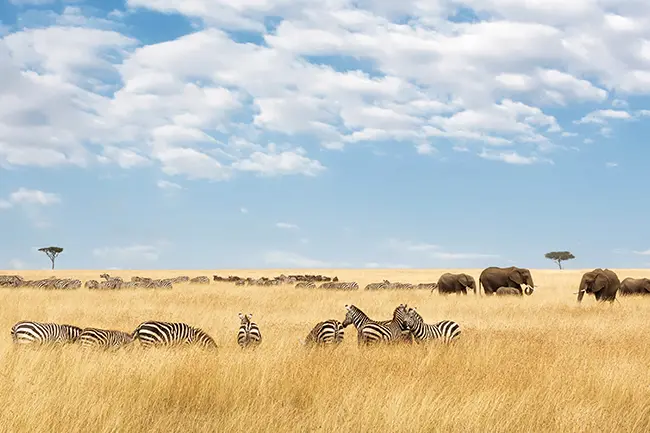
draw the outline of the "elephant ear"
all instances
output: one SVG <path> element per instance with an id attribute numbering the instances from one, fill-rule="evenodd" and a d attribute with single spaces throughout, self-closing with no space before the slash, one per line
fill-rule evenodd
<path id="1" fill-rule="evenodd" d="M 650 293 L 650 279 L 646 278 L 645 277 L 643 286 L 646 291 L 646 292 Z"/>
<path id="2" fill-rule="evenodd" d="M 510 273 L 509 278 L 518 285 L 520 285 L 524 283 L 521 273 L 519 270 L 514 270 Z"/>

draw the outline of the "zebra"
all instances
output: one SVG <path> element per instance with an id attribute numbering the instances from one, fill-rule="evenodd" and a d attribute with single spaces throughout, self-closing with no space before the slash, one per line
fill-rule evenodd
<path id="1" fill-rule="evenodd" d="M 17 344 L 37 344 L 68 343 L 75 343 L 82 331 L 81 328 L 71 325 L 63 324 L 47 323 L 28 321 L 19 321 L 12 326 L 11 331 L 12 341 Z"/>
<path id="2" fill-rule="evenodd" d="M 412 343 L 413 341 L 410 330 L 407 328 L 405 320 L 407 311 L 407 305 L 401 304 L 393 311 L 393 318 L 387 323 L 369 322 L 358 329 L 358 342 L 361 344 L 367 344 L 385 342 L 395 343 L 400 342 L 405 342 Z"/>
<path id="3" fill-rule="evenodd" d="M 419 283 L 416 288 L 419 289 L 426 290 L 430 290 L 431 294 L 436 288 L 437 290 L 438 286 L 437 282 L 432 282 L 430 283 Z"/>
<path id="4" fill-rule="evenodd" d="M 84 328 L 81 333 L 78 339 L 82 348 L 99 348 L 106 349 L 123 347 L 133 342 L 133 336 L 128 333 L 120 331 L 94 328 Z"/>
<path id="5" fill-rule="evenodd" d="M 367 285 L 366 285 L 364 290 L 382 290 L 390 288 L 390 284 L 389 280 L 383 280 L 382 282 L 376 283 L 371 283 Z"/>
<path id="6" fill-rule="evenodd" d="M 460 325 L 454 321 L 446 320 L 441 321 L 434 324 L 426 324 L 415 308 L 408 308 L 405 318 L 405 323 L 417 343 L 418 342 L 440 339 L 447 344 L 459 338 L 461 332 Z"/>
<path id="7" fill-rule="evenodd" d="M 139 340 L 141 345 L 146 348 L 165 346 L 194 345 L 198 345 L 205 348 L 214 349 L 218 348 L 215 342 L 204 330 L 179 322 L 145 321 L 141 323 L 132 333 L 133 338 Z"/>
<path id="8" fill-rule="evenodd" d="M 262 337 L 259 327 L 256 323 L 251 320 L 253 314 L 242 314 L 240 311 L 239 315 L 240 321 L 240 325 L 237 336 L 237 342 L 241 348 L 258 346 L 261 343 Z"/>
<path id="9" fill-rule="evenodd" d="M 344 328 L 353 323 L 357 330 L 358 343 L 361 344 L 364 340 L 361 331 L 366 325 L 372 324 L 376 324 L 384 326 L 389 326 L 393 323 L 393 319 L 381 321 L 376 321 L 371 319 L 360 309 L 354 305 L 345 305 L 347 312 L 344 321 L 341 323 Z M 404 335 L 404 339 L 411 339 L 410 335 Z M 400 321 L 403 313 L 400 309 L 399 313 Z"/>
<path id="10" fill-rule="evenodd" d="M 196 276 L 198 277 L 191 278 L 189 281 L 190 284 L 209 284 L 210 282 L 209 278 L 206 276 Z"/>
<path id="11" fill-rule="evenodd" d="M 307 336 L 305 340 L 300 342 L 305 346 L 318 345 L 337 345 L 343 342 L 345 330 L 341 322 L 335 319 L 330 319 L 317 323 Z"/>
<path id="12" fill-rule="evenodd" d="M 314 289 L 316 288 L 316 284 L 312 282 L 308 282 L 302 281 L 303 282 L 298 282 L 295 286 L 295 288 L 301 288 Z"/>
<path id="13" fill-rule="evenodd" d="M 88 289 L 98 289 L 99 287 L 99 282 L 96 280 L 89 280 L 85 282 L 84 287 Z"/>
<path id="14" fill-rule="evenodd" d="M 327 282 L 322 284 L 317 288 L 324 289 L 328 289 L 349 290 L 358 290 L 359 286 L 357 282 Z"/>

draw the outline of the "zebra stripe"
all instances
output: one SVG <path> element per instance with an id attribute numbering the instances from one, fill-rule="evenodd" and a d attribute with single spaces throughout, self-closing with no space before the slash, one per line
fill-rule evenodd
<path id="1" fill-rule="evenodd" d="M 385 342 L 412 342 L 412 338 L 405 322 L 406 312 L 406 305 L 401 304 L 393 311 L 393 318 L 387 323 L 369 322 L 364 325 L 358 330 L 359 338 L 359 343 L 366 344 Z"/>
<path id="2" fill-rule="evenodd" d="M 343 342 L 345 332 L 342 323 L 335 319 L 331 319 L 317 323 L 307 336 L 303 344 L 308 346 L 315 345 L 337 345 Z"/>
<path id="3" fill-rule="evenodd" d="M 239 315 L 240 319 L 240 325 L 237 337 L 237 343 L 243 348 L 256 346 L 260 344 L 262 339 L 261 333 L 258 326 L 255 322 L 251 321 L 252 314 L 242 314 L 240 311 Z"/>
<path id="4" fill-rule="evenodd" d="M 20 321 L 13 325 L 11 332 L 13 342 L 17 344 L 41 344 L 64 343 L 74 343 L 78 338 L 81 333 L 81 328 L 75 326 L 64 324 L 46 323 L 27 321 Z"/>
<path id="5" fill-rule="evenodd" d="M 327 282 L 322 284 L 317 288 L 322 289 L 327 289 L 348 290 L 358 290 L 359 286 L 357 282 Z"/>
<path id="6" fill-rule="evenodd" d="M 370 283 L 366 286 L 364 290 L 382 290 L 389 289 L 391 284 L 388 280 L 383 280 L 382 282 L 374 283 Z"/>
<path id="7" fill-rule="evenodd" d="M 84 328 L 79 337 L 79 341 L 82 348 L 103 348 L 101 349 L 117 348 L 125 346 L 133 342 L 133 336 L 130 334 L 122 331 L 93 328 Z"/>
<path id="8" fill-rule="evenodd" d="M 215 341 L 206 332 L 199 328 L 193 327 L 185 323 L 176 322 L 147 321 L 140 324 L 133 332 L 133 338 L 139 340 L 141 345 L 145 348 L 167 346 L 190 345 L 198 345 L 205 348 L 217 349 Z"/>
<path id="9" fill-rule="evenodd" d="M 432 324 L 428 324 L 424 323 L 423 319 L 414 308 L 408 308 L 405 319 L 405 323 L 407 327 L 411 332 L 416 341 L 419 342 L 430 340 L 440 339 L 445 343 L 449 343 L 457 339 L 461 333 L 460 325 L 453 321 L 445 320 Z"/>

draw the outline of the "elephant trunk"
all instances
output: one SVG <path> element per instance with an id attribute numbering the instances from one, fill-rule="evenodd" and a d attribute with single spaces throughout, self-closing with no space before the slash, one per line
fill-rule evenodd
<path id="1" fill-rule="evenodd" d="M 579 290 L 577 298 L 577 302 L 581 302 L 585 293 L 585 289 L 581 287 Z"/>
<path id="2" fill-rule="evenodd" d="M 524 293 L 528 296 L 532 295 L 533 291 L 534 293 L 534 288 L 532 286 L 528 285 L 526 285 L 524 289 Z"/>

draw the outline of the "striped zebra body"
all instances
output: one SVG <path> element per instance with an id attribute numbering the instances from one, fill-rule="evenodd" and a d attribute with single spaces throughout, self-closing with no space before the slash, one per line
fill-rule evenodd
<path id="1" fill-rule="evenodd" d="M 408 308 L 405 319 L 405 323 L 407 327 L 411 332 L 416 342 L 420 342 L 440 339 L 445 343 L 449 343 L 457 339 L 461 333 L 460 325 L 453 321 L 445 320 L 432 324 L 426 324 L 423 319 L 414 308 Z"/>
<path id="2" fill-rule="evenodd" d="M 345 330 L 342 324 L 340 321 L 333 319 L 328 320 L 317 323 L 307 336 L 303 344 L 306 345 L 337 345 L 343 342 Z"/>
<path id="3" fill-rule="evenodd" d="M 358 290 L 359 286 L 357 282 L 325 282 L 318 287 L 321 289 L 326 289 L 347 290 Z"/>
<path id="4" fill-rule="evenodd" d="M 216 343 L 206 332 L 199 328 L 193 327 L 185 323 L 177 322 L 148 321 L 140 324 L 133 332 L 133 338 L 139 340 L 141 345 L 146 348 L 166 346 L 197 345 L 206 348 L 217 349 Z"/>
<path id="5" fill-rule="evenodd" d="M 262 338 L 261 333 L 258 326 L 255 322 L 251 321 L 252 314 L 246 314 L 239 313 L 240 321 L 240 325 L 237 336 L 237 341 L 241 348 L 258 346 L 261 342 Z"/>
<path id="6" fill-rule="evenodd" d="M 383 280 L 382 282 L 376 283 L 371 283 L 367 285 L 366 284 L 365 290 L 382 290 L 389 289 L 391 283 L 387 280 Z"/>
<path id="7" fill-rule="evenodd" d="M 63 324 L 47 323 L 27 321 L 19 321 L 12 327 L 11 332 L 13 342 L 17 344 L 39 344 L 74 343 L 78 338 L 82 330 L 75 326 Z"/>
<path id="8" fill-rule="evenodd" d="M 392 320 L 376 321 L 371 319 L 360 309 L 354 305 L 346 305 L 345 307 L 347 310 L 346 316 L 342 324 L 344 328 L 352 324 L 354 325 L 357 330 L 358 343 L 360 344 L 364 342 L 364 338 L 362 336 L 361 330 L 365 327 L 370 324 L 384 325 L 388 326 L 394 321 Z"/>
<path id="9" fill-rule="evenodd" d="M 118 348 L 125 346 L 133 342 L 133 338 L 131 334 L 121 331 L 92 328 L 84 328 L 79 337 L 79 341 L 82 348 L 99 348 L 103 349 Z"/>
<path id="10" fill-rule="evenodd" d="M 315 283 L 311 282 L 298 282 L 295 286 L 295 288 L 305 288 L 312 289 L 316 288 L 316 287 Z"/>
<path id="11" fill-rule="evenodd" d="M 412 342 L 412 338 L 405 322 L 406 314 L 406 305 L 401 304 L 393 311 L 393 319 L 387 323 L 369 322 L 358 329 L 359 337 L 360 344 L 371 344 L 383 342 Z"/>

